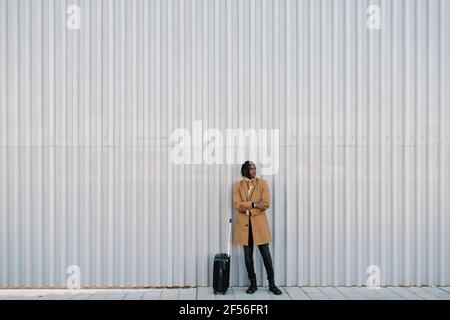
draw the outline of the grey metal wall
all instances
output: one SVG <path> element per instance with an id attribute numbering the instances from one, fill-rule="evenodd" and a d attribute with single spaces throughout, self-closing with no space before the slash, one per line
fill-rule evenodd
<path id="1" fill-rule="evenodd" d="M 0 195 L 0 287 L 65 286 L 68 265 L 80 265 L 82 286 L 139 286 L 212 285 L 212 255 L 226 249 L 226 222 L 231 212 L 231 185 L 239 176 L 239 165 L 175 165 L 169 161 L 171 131 L 181 127 L 191 129 L 195 120 L 202 121 L 204 128 L 272 128 L 281 130 L 280 169 L 276 175 L 266 177 L 271 188 L 272 207 L 268 214 L 274 240 L 271 246 L 277 283 L 284 285 L 366 285 L 368 265 L 381 267 L 381 285 L 450 285 L 450 0 L 363 1 L 217 0 L 120 1 L 0 0 L 0 111 L 1 118 Z M 242 248 L 233 246 L 231 285 L 247 285 Z M 381 30 L 368 30 L 366 9 L 371 3 L 381 7 Z M 66 29 L 67 7 L 72 4 L 80 6 L 80 30 Z M 258 281 L 267 283 L 260 255 L 255 253 Z"/>

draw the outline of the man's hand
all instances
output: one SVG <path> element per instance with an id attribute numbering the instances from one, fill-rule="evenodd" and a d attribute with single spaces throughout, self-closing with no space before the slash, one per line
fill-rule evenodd
<path id="1" fill-rule="evenodd" d="M 238 208 L 238 211 L 242 213 L 246 213 L 248 211 L 245 207 L 245 206 L 241 204 Z"/>
<path id="2" fill-rule="evenodd" d="M 262 202 L 263 201 L 260 201 L 255 203 L 255 207 L 261 210 L 264 210 L 264 206 Z"/>

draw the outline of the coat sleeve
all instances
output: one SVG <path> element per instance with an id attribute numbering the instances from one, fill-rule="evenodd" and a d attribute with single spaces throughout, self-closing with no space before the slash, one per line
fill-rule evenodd
<path id="1" fill-rule="evenodd" d="M 239 183 L 236 183 L 234 187 L 233 188 L 233 204 L 234 208 L 240 212 L 245 214 L 247 209 L 248 210 L 251 209 L 252 203 L 251 201 L 242 201 L 242 200 L 239 187 Z"/>
<path id="2" fill-rule="evenodd" d="M 263 205 L 264 209 L 264 210 L 259 209 L 257 208 L 251 209 L 252 216 L 254 216 L 260 214 L 264 211 L 270 208 L 270 193 L 269 188 L 266 181 L 262 181 L 261 201 Z"/>

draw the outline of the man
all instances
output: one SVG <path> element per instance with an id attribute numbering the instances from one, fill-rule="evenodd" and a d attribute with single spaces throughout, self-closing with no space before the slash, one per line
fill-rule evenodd
<path id="1" fill-rule="evenodd" d="M 254 271 L 253 254 L 253 246 L 257 244 L 263 259 L 267 274 L 267 278 L 269 282 L 269 290 L 276 295 L 282 294 L 281 290 L 276 287 L 274 280 L 274 273 L 271 256 L 269 249 L 269 244 L 272 239 L 265 211 L 270 207 L 270 193 L 268 185 L 266 181 L 256 177 L 256 167 L 254 163 L 250 161 L 246 161 L 242 166 L 241 173 L 244 179 L 235 184 L 233 190 L 233 204 L 237 214 L 234 244 L 243 245 L 245 257 L 245 262 L 249 278 L 251 283 L 246 292 L 252 295 L 257 289 L 256 275 Z"/>

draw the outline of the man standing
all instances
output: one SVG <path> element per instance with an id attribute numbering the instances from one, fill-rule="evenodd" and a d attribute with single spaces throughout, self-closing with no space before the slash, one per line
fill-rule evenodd
<path id="1" fill-rule="evenodd" d="M 281 290 L 276 287 L 274 280 L 274 273 L 271 256 L 269 249 L 269 244 L 272 239 L 265 211 L 270 207 L 270 193 L 268 185 L 266 181 L 256 177 L 256 167 L 254 163 L 250 161 L 246 161 L 242 166 L 241 173 L 244 179 L 239 181 L 234 185 L 233 192 L 233 203 L 234 207 L 237 211 L 236 227 L 234 240 L 234 244 L 243 245 L 245 257 L 245 262 L 249 278 L 251 283 L 246 292 L 252 295 L 257 289 L 256 275 L 254 271 L 253 252 L 254 245 L 258 245 L 259 250 L 262 256 L 267 274 L 267 278 L 269 282 L 269 290 L 277 295 L 282 294 Z"/>

